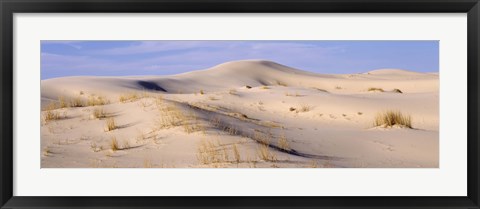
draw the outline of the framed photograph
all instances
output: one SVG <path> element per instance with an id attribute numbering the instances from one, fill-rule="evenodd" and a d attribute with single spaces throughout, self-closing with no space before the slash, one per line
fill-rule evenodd
<path id="1" fill-rule="evenodd" d="M 1 44 L 2 114 L 0 181 L 2 186 L 0 198 L 1 208 L 309 208 L 479 208 L 478 154 L 479 0 L 385 1 L 292 1 L 272 0 L 248 1 L 131 1 L 127 0 L 59 1 L 0 1 L 2 20 Z"/>

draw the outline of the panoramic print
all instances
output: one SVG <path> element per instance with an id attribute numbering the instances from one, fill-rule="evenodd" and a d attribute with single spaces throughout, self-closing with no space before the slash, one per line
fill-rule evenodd
<path id="1" fill-rule="evenodd" d="M 439 168 L 439 41 L 192 41 L 63 41 L 43 40 L 41 44 L 41 110 L 40 116 L 41 136 L 41 168 L 304 168 Z"/>

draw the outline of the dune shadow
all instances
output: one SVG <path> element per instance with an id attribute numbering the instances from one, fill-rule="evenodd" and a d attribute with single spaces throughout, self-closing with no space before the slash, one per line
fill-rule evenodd
<path id="1" fill-rule="evenodd" d="M 148 90 L 158 91 L 167 92 L 166 89 L 165 89 L 157 84 L 157 83 L 146 81 L 138 81 L 137 84 L 143 88 L 143 89 Z"/>
<path id="2" fill-rule="evenodd" d="M 141 122 L 131 122 L 133 123 L 129 123 L 121 125 L 117 125 L 116 128 L 117 129 L 127 128 L 138 124 Z"/>

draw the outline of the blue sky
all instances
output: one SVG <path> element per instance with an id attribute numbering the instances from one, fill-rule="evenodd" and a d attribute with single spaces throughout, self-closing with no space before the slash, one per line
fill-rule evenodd
<path id="1" fill-rule="evenodd" d="M 236 60 L 251 59 L 265 59 L 303 70 L 319 73 L 333 73 L 337 74 L 352 73 L 359 73 L 382 68 L 397 68 L 420 72 L 439 72 L 439 41 L 433 41 L 41 41 L 41 79 L 69 76 L 89 75 L 96 76 L 154 75 L 163 75 L 176 74 L 196 70 L 205 69 L 224 62 Z"/>

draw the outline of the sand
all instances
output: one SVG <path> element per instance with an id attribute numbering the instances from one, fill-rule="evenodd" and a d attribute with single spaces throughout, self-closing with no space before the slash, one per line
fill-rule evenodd
<path id="1" fill-rule="evenodd" d="M 41 168 L 102 168 L 106 167 L 193 168 L 281 168 L 287 167 L 350 168 L 433 168 L 439 167 L 439 75 L 435 73 L 420 73 L 397 69 L 382 69 L 356 74 L 317 74 L 291 68 L 274 62 L 261 60 L 244 60 L 220 64 L 209 69 L 168 76 L 91 77 L 87 76 L 55 78 L 41 81 L 42 108 L 41 129 Z M 401 125 L 387 126 L 375 126 L 374 121 L 377 114 L 389 110 L 398 111 L 411 117 L 412 129 Z M 105 129 L 108 120 L 114 120 L 116 126 L 111 130 Z M 95 116 L 94 112 L 101 110 L 105 113 Z"/>

